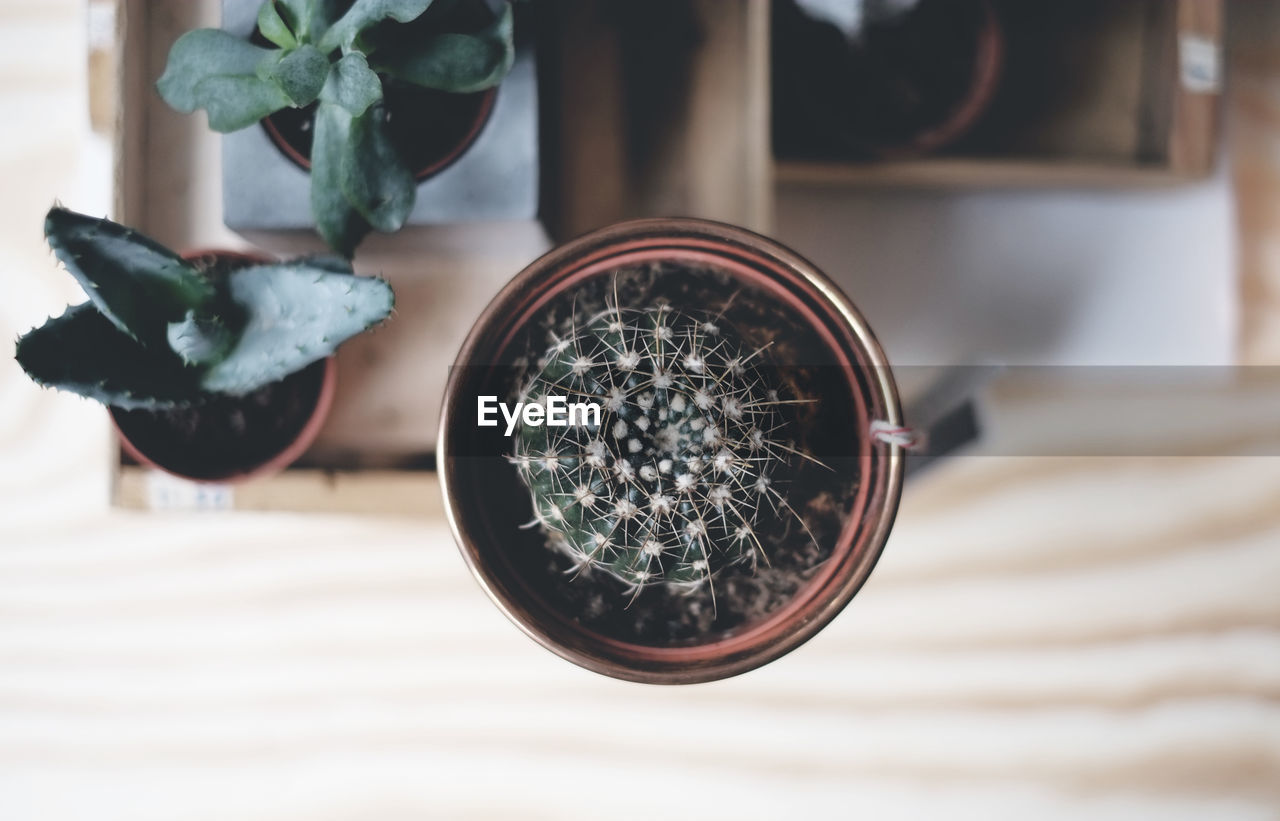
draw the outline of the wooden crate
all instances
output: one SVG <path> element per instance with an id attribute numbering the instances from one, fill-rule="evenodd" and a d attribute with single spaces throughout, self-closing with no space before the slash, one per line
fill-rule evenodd
<path id="1" fill-rule="evenodd" d="M 385 328 L 350 341 L 339 353 L 338 389 L 332 413 L 312 449 L 283 474 L 234 488 L 194 488 L 155 474 L 120 457 L 113 487 L 113 503 L 129 508 L 196 507 L 420 513 L 435 504 L 434 452 L 441 398 L 450 365 L 474 318 L 505 282 L 551 245 L 543 223 L 564 237 L 626 217 L 674 214 L 708 217 L 767 230 L 772 196 L 767 134 L 767 1 L 679 0 L 698 36 L 684 42 L 678 54 L 691 79 L 677 106 L 647 110 L 653 139 L 640 145 L 626 137 L 625 112 L 635 100 L 637 74 L 623 55 L 629 31 L 610 18 L 603 0 L 550 0 L 539 5 L 539 70 L 543 110 L 544 220 L 409 228 L 393 236 L 373 235 L 359 248 L 357 270 L 384 275 L 397 291 L 397 314 Z M 309 231 L 261 231 L 237 235 L 222 225 L 219 136 L 207 129 L 203 113 L 184 117 L 170 110 L 153 91 L 173 40 L 191 28 L 219 25 L 218 0 L 120 0 L 117 9 L 118 105 L 116 129 L 115 217 L 175 248 L 254 248 L 281 255 L 319 252 L 323 244 Z"/>
<path id="2" fill-rule="evenodd" d="M 549 193 L 548 223 L 557 238 L 567 238 L 624 219 L 651 216 L 687 216 L 714 219 L 765 232 L 772 224 L 773 186 L 769 138 L 768 51 L 769 0 L 648 0 L 644 3 L 618 3 L 614 0 L 540 0 L 547 14 L 543 53 L 547 56 L 545 96 L 552 112 L 544 119 L 552 129 L 546 146 L 554 160 L 556 185 Z"/>
<path id="3" fill-rule="evenodd" d="M 855 161 L 832 157 L 779 156 L 776 167 L 777 180 L 789 183 L 894 186 L 1109 186 L 1176 182 L 1203 177 L 1213 169 L 1217 147 L 1223 23 L 1223 0 L 1080 0 L 1052 3 L 1026 3 L 1019 0 L 994 0 L 1006 32 L 1006 60 L 1000 87 L 989 109 L 965 138 L 936 154 L 924 158 L 889 161 Z"/>
<path id="4" fill-rule="evenodd" d="M 384 275 L 397 291 L 397 311 L 386 327 L 352 340 L 339 353 L 338 389 L 331 415 L 312 449 L 286 473 L 240 487 L 201 494 L 176 492 L 171 484 L 121 457 L 113 495 L 116 504 L 132 507 L 175 505 L 345 511 L 375 510 L 411 513 L 427 510 L 435 494 L 431 468 L 441 394 L 453 358 L 474 318 L 507 279 L 549 246 L 541 224 L 533 220 L 497 224 L 413 227 L 392 236 L 373 235 L 360 247 L 357 270 Z M 115 217 L 175 248 L 256 248 L 273 254 L 288 255 L 323 251 L 322 243 L 310 231 L 233 233 L 222 225 L 219 136 L 207 129 L 203 113 L 184 117 L 170 110 L 153 90 L 172 42 L 190 28 L 218 25 L 218 0 L 191 2 L 123 0 L 118 8 L 119 106 L 116 134 Z"/>

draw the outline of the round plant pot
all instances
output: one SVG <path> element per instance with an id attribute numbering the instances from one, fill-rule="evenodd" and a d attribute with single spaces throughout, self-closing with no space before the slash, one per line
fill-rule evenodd
<path id="1" fill-rule="evenodd" d="M 336 358 L 329 357 L 243 397 L 215 397 L 198 405 L 161 411 L 108 409 L 123 450 L 139 463 L 187 480 L 202 482 L 238 483 L 276 473 L 296 460 L 310 447 L 321 429 L 331 407 L 336 387 Z M 224 270 L 270 260 L 264 257 L 224 251 L 203 251 L 184 254 L 185 259 L 204 259 L 225 266 Z"/>
<path id="2" fill-rule="evenodd" d="M 775 242 L 741 229 L 700 220 L 668 219 L 627 222 L 589 234 L 549 252 L 517 275 L 484 311 L 462 347 L 446 388 L 438 451 L 447 515 L 464 558 L 489 597 L 520 629 L 549 650 L 585 668 L 617 678 L 650 683 L 694 683 L 736 675 L 778 658 L 816 634 L 847 604 L 868 577 L 885 544 L 897 510 L 903 475 L 903 451 L 870 435 L 873 421 L 902 424 L 897 391 L 883 351 L 853 304 L 814 265 Z M 549 552 L 536 528 L 529 528 L 531 504 L 511 461 L 511 442 L 500 428 L 478 426 L 477 404 L 481 396 L 508 396 L 528 348 L 521 340 L 542 338 L 538 319 L 602 293 L 606 301 L 632 286 L 662 295 L 662 301 L 680 310 L 717 306 L 717 317 L 762 328 L 781 371 L 817 400 L 804 403 L 796 436 L 822 465 L 805 464 L 793 479 L 788 499 L 802 513 L 771 546 L 771 567 L 727 570 L 711 582 L 720 592 L 675 595 L 642 593 L 601 602 L 580 593 L 582 583 Z M 762 596 L 759 612 L 737 606 Z"/>
<path id="3" fill-rule="evenodd" d="M 775 85 L 785 112 L 778 141 L 787 144 L 794 138 L 791 132 L 806 132 L 797 138 L 826 144 L 817 153 L 841 151 L 888 159 L 911 157 L 934 152 L 962 138 L 987 110 L 997 91 L 1004 60 L 1004 38 L 1000 20 L 989 0 L 921 0 L 920 5 L 900 18 L 869 25 L 859 38 L 850 43 L 834 27 L 806 18 L 788 4 L 780 4 L 779 47 L 786 56 L 776 70 Z"/>
<path id="4" fill-rule="evenodd" d="M 467 94 L 458 94 L 428 89 L 384 77 L 382 111 L 391 140 L 417 181 L 421 182 L 443 171 L 465 154 L 483 130 L 494 108 L 498 88 Z M 263 119 L 262 126 L 273 144 L 293 163 L 309 172 L 316 103 L 299 109 L 285 108 Z M 482 0 L 466 0 L 453 9 L 447 30 L 469 31 L 481 28 L 492 20 L 492 13 Z M 399 36 L 410 41 L 417 36 L 415 27 L 439 24 L 434 18 L 406 26 Z"/>

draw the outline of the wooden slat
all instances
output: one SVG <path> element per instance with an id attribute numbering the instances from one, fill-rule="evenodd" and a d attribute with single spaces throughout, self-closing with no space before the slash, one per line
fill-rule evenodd
<path id="1" fill-rule="evenodd" d="M 766 231 L 772 219 L 771 161 L 768 140 L 768 3 L 764 0 L 665 2 L 660 15 L 599 0 L 560 0 L 552 4 L 556 113 L 553 124 L 557 154 L 555 205 L 551 218 L 557 236 L 566 238 L 627 218 L 655 216 L 692 216 L 719 220 Z"/>

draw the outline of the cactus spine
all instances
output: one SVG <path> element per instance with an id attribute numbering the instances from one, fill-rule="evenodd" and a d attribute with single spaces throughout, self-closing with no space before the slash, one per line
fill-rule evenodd
<path id="1" fill-rule="evenodd" d="M 602 570 L 638 590 L 655 584 L 694 590 L 724 567 L 767 561 L 758 533 L 766 521 L 788 506 L 773 484 L 787 471 L 791 449 L 782 438 L 786 423 L 778 390 L 766 377 L 763 348 L 751 348 L 716 316 L 686 313 L 663 304 L 641 309 L 611 307 L 573 328 L 546 351 L 519 399 L 544 404 L 547 396 L 564 395 L 572 401 L 597 401 L 603 410 L 598 427 L 585 420 L 568 427 L 520 426 L 512 459 L 531 494 L 536 519 L 553 546 L 571 556 L 576 567 Z"/>

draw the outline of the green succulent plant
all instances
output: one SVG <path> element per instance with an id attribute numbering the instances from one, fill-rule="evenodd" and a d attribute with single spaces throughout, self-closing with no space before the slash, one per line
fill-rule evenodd
<path id="1" fill-rule="evenodd" d="M 370 229 L 393 233 L 403 226 L 415 202 L 416 181 L 389 138 L 383 101 L 384 83 L 390 80 L 453 93 L 471 93 L 494 87 L 507 75 L 514 61 L 513 11 L 507 2 L 491 25 L 473 35 L 442 31 L 423 36 L 395 37 L 386 29 L 418 20 L 434 5 L 442 17 L 457 0 L 265 0 L 258 15 L 258 30 L 275 48 L 262 48 L 220 29 L 200 29 L 186 33 L 175 42 L 156 88 L 169 105 L 184 114 L 205 108 L 210 128 L 223 133 L 241 130 L 282 109 L 316 105 L 311 156 L 311 207 L 318 230 L 331 248 L 349 258 Z"/>
<path id="2" fill-rule="evenodd" d="M 553 547 L 570 556 L 575 567 L 603 571 L 637 590 L 657 584 L 690 591 L 708 582 L 723 567 L 767 561 L 759 534 L 781 511 L 791 512 L 774 483 L 787 475 L 793 449 L 785 439 L 785 404 L 762 367 L 763 349 L 751 347 L 717 317 L 681 311 L 662 303 L 644 308 L 611 308 L 577 322 L 544 353 L 520 394 L 521 401 L 544 402 L 549 395 L 597 402 L 603 410 L 598 425 L 586 419 L 565 427 L 520 425 L 511 458 L 530 493 L 536 521 Z"/>
<path id="3" fill-rule="evenodd" d="M 44 233 L 57 257 L 82 286 L 90 299 L 19 338 L 15 358 L 37 384 L 75 393 L 121 409 L 161 409 L 197 404 L 212 395 L 244 396 L 332 354 L 341 342 L 383 321 L 393 309 L 394 296 L 388 284 L 377 278 L 356 276 L 345 259 L 319 258 L 246 265 L 227 272 L 184 259 L 151 239 L 116 223 L 55 207 L 47 214 Z"/>

